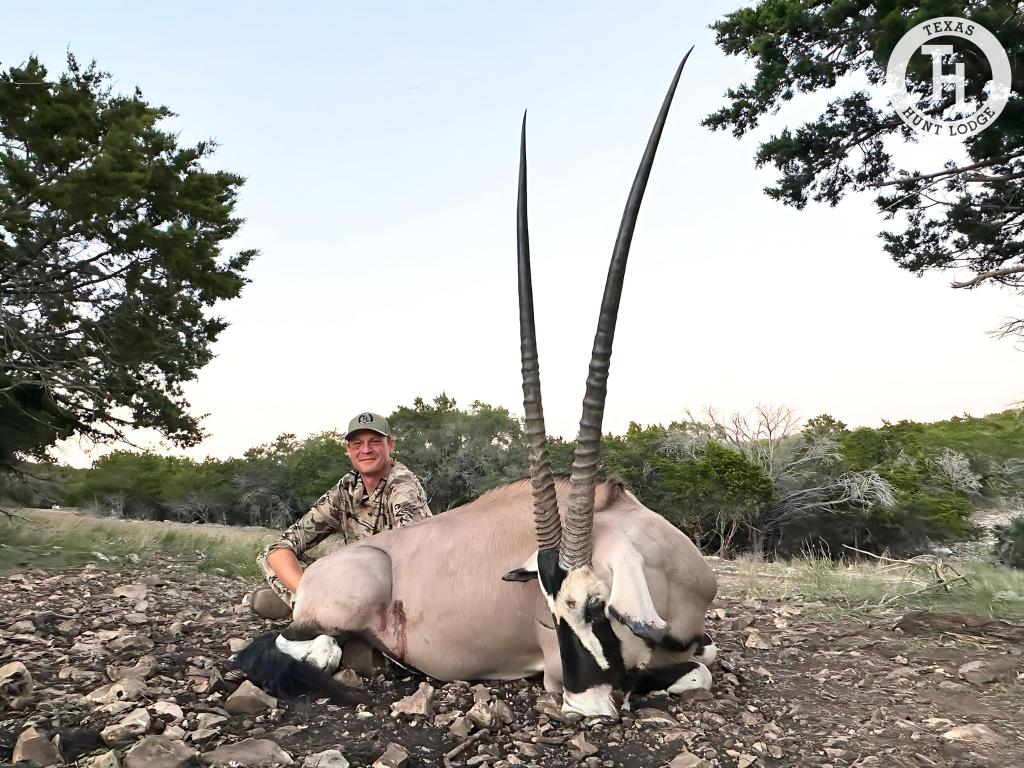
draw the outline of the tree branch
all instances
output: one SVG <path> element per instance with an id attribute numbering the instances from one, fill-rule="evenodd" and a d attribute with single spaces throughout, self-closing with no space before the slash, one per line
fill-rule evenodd
<path id="1" fill-rule="evenodd" d="M 970 165 L 948 169 L 931 173 L 905 177 L 875 184 L 872 188 L 878 188 L 925 180 L 935 179 L 940 177 L 954 175 L 968 171 L 984 168 L 1003 163 L 1022 156 L 1024 152 L 1017 152 L 998 156 Z"/>
<path id="2" fill-rule="evenodd" d="M 1013 274 L 1020 274 L 1024 273 L 1024 266 L 1017 266 L 991 270 L 980 273 L 970 280 L 964 281 L 956 281 L 951 283 L 951 287 L 956 288 L 972 288 L 986 280 L 1002 277 Z"/>

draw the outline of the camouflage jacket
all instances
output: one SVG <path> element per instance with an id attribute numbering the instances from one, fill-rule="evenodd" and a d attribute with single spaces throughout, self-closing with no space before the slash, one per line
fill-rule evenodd
<path id="1" fill-rule="evenodd" d="M 271 572 L 265 560 L 272 551 L 284 548 L 291 549 L 299 556 L 334 533 L 341 533 L 346 544 L 374 534 L 431 516 L 424 490 L 416 475 L 401 463 L 394 462 L 390 473 L 380 481 L 372 494 L 367 495 L 362 479 L 357 472 L 351 471 L 321 497 L 306 514 L 290 526 L 279 539 L 268 546 L 257 560 L 264 573 Z"/>

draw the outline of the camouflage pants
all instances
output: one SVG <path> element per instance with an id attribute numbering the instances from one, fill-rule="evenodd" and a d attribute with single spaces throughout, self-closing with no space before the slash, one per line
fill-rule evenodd
<path id="1" fill-rule="evenodd" d="M 270 552 L 265 549 L 257 559 L 257 563 L 267 583 L 273 592 L 292 609 L 294 605 L 296 595 L 285 586 L 270 567 L 267 561 Z M 298 555 L 299 564 L 303 571 L 314 561 L 304 555 Z"/>

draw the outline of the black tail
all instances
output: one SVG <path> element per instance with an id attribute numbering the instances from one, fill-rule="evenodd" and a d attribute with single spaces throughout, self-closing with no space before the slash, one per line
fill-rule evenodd
<path id="1" fill-rule="evenodd" d="M 352 690 L 336 681 L 331 676 L 309 664 L 292 658 L 277 648 L 276 643 L 278 633 L 269 633 L 259 637 L 239 653 L 235 661 L 237 668 L 241 669 L 254 684 L 272 695 L 286 699 L 292 699 L 306 695 L 326 696 L 338 704 L 353 704 L 358 702 L 358 697 L 353 694 Z"/>

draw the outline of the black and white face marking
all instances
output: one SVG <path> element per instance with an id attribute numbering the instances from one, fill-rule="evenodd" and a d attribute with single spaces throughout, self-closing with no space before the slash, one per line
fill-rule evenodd
<path id="1" fill-rule="evenodd" d="M 694 688 L 710 688 L 711 676 L 706 666 L 714 662 L 718 651 L 707 632 L 685 641 L 675 638 L 666 631 L 636 633 L 635 624 L 622 621 L 620 614 L 607 605 L 611 589 L 587 567 L 567 571 L 559 565 L 557 549 L 539 551 L 522 567 L 505 575 L 505 581 L 531 581 L 538 578 L 554 620 L 563 670 L 563 712 L 568 715 L 617 717 L 624 691 L 666 690 L 675 694 Z M 692 651 L 694 660 L 655 670 L 646 669 L 656 645 L 677 652 Z"/>
<path id="2" fill-rule="evenodd" d="M 537 577 L 554 620 L 563 670 L 563 712 L 570 715 L 617 717 L 626 679 L 626 673 L 622 650 L 622 642 L 606 612 L 610 591 L 607 585 L 597 578 L 589 566 L 568 571 L 559 564 L 557 548 L 538 551 L 523 567 L 506 574 L 504 579 L 511 581 L 529 581 Z"/>
<path id="3" fill-rule="evenodd" d="M 553 549 L 539 552 L 537 561 L 539 580 L 555 622 L 563 672 L 563 712 L 572 715 L 617 717 L 626 677 L 621 643 L 605 610 L 610 592 L 609 587 L 597 578 L 589 566 L 565 571 L 558 561 L 558 551 Z"/>

